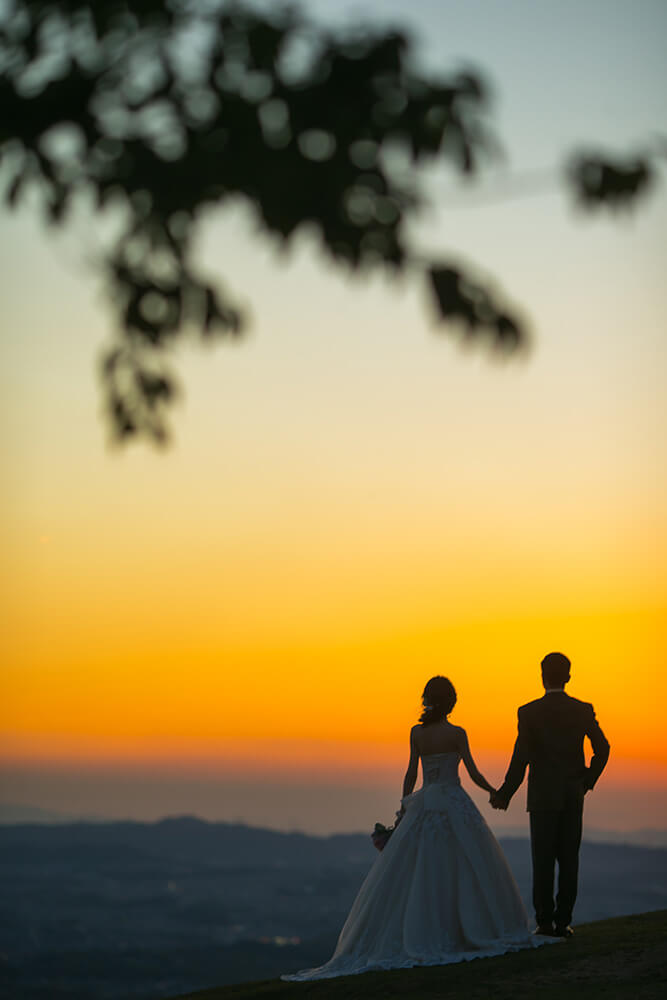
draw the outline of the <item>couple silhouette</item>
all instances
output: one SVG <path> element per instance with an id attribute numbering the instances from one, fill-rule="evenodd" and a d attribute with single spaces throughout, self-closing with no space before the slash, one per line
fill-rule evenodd
<path id="1" fill-rule="evenodd" d="M 443 965 L 542 945 L 571 937 L 571 917 L 576 898 L 584 797 L 594 787 L 607 762 L 610 747 L 596 719 L 592 705 L 566 695 L 564 688 L 570 678 L 570 660 L 556 651 L 541 661 L 544 696 L 518 708 L 518 734 L 504 782 L 497 790 L 486 779 L 474 762 L 465 730 L 447 720 L 456 702 L 456 692 L 448 677 L 432 677 L 423 689 L 423 712 L 410 734 L 410 757 L 404 781 L 401 805 L 393 831 L 362 885 L 345 922 L 332 958 L 325 965 L 281 977 L 293 982 L 420 965 Z M 528 772 L 527 808 L 529 812 L 536 930 L 529 933 L 527 915 L 502 849 L 474 803 L 461 786 L 457 768 L 462 761 L 472 781 L 489 793 L 491 807 L 504 811 Z M 587 737 L 594 753 L 587 767 L 583 747 Z M 414 792 L 420 760 L 423 777 L 422 787 Z M 557 895 L 553 899 L 556 865 L 558 869 Z"/>

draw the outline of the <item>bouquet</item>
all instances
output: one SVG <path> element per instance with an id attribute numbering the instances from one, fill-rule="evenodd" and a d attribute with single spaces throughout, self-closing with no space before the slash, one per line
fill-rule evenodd
<path id="1" fill-rule="evenodd" d="M 393 825 L 388 827 L 381 823 L 376 822 L 373 831 L 370 836 L 373 844 L 378 851 L 382 851 L 386 845 L 401 819 L 403 815 L 403 811 L 396 813 L 396 819 Z"/>
<path id="2" fill-rule="evenodd" d="M 381 823 L 377 822 L 371 835 L 372 842 L 375 848 L 381 851 L 383 850 L 394 831 L 395 826 L 387 827 Z"/>

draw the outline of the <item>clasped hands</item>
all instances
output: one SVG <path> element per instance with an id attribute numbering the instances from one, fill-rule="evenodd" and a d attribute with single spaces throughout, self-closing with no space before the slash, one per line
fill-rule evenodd
<path id="1" fill-rule="evenodd" d="M 489 800 L 490 804 L 494 809 L 506 811 L 508 806 L 508 801 L 499 795 L 498 790 L 493 790 L 490 794 Z"/>

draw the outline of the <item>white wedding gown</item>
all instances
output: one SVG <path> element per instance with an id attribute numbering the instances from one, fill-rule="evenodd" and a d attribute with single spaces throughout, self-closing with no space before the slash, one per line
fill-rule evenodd
<path id="1" fill-rule="evenodd" d="M 381 970 L 454 963 L 475 958 L 494 956 L 543 944 L 547 939 L 534 937 L 527 929 L 527 914 L 502 849 L 468 794 L 462 789 L 458 775 L 460 755 L 454 751 L 422 756 L 423 787 L 404 799 L 405 814 L 382 852 L 378 856 L 361 887 L 342 930 L 333 957 L 323 966 L 280 977 L 289 981 L 306 981 Z"/>

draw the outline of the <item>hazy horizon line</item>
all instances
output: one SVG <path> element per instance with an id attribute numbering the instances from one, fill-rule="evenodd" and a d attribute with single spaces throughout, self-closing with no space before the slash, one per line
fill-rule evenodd
<path id="1" fill-rule="evenodd" d="M 62 826 L 79 824 L 108 825 L 129 823 L 147 826 L 156 826 L 162 823 L 190 820 L 210 826 L 237 826 L 274 833 L 305 836 L 321 839 L 336 836 L 355 836 L 366 835 L 367 831 L 357 829 L 341 832 L 318 833 L 298 828 L 274 827 L 240 819 L 210 819 L 191 812 L 169 813 L 154 819 L 139 819 L 130 816 L 120 817 L 96 814 L 62 812 L 37 806 L 0 802 L 0 826 L 38 825 L 45 826 Z M 626 844 L 645 847 L 667 847 L 667 828 L 642 826 L 632 830 L 608 830 L 598 827 L 585 828 L 583 839 L 588 842 Z M 529 839 L 528 827 L 513 825 L 498 828 L 497 834 L 499 838 L 508 837 Z"/>

